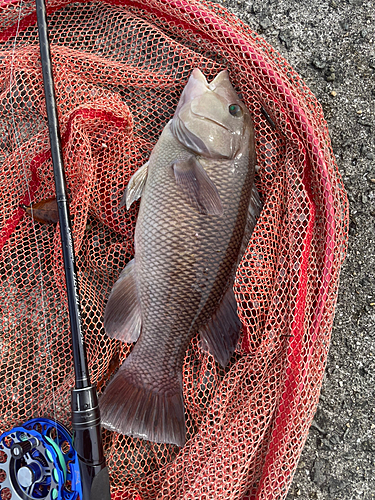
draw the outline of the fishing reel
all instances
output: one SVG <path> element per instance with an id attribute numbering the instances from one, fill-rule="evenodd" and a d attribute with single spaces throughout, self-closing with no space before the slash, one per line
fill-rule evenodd
<path id="1" fill-rule="evenodd" d="M 0 436 L 0 500 L 77 500 L 78 496 L 82 499 L 79 465 L 77 454 L 73 447 L 70 433 L 64 426 L 51 420 L 42 418 L 31 420 L 21 426 L 6 432 Z"/>

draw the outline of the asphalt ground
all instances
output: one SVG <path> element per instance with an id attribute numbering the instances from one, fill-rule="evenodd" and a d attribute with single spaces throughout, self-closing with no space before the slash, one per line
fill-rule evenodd
<path id="1" fill-rule="evenodd" d="M 350 202 L 350 233 L 347 257 L 341 272 L 339 293 L 329 355 L 319 405 L 287 499 L 350 500 L 369 500 L 375 498 L 375 290 L 374 282 L 375 262 L 375 2 L 359 0 L 320 0 L 298 1 L 294 0 L 266 1 L 221 0 L 220 3 L 246 23 L 284 56 L 304 80 L 321 104 L 328 124 L 334 151 Z"/>

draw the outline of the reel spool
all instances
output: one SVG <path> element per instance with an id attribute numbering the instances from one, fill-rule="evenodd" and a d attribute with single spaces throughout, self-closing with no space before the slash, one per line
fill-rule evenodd
<path id="1" fill-rule="evenodd" d="M 76 500 L 78 496 L 82 497 L 78 457 L 73 447 L 70 433 L 63 425 L 48 419 L 32 419 L 22 425 L 4 433 L 0 437 L 0 500 Z"/>

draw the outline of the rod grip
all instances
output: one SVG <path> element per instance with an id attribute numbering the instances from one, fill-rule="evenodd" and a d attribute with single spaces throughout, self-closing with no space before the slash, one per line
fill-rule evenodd
<path id="1" fill-rule="evenodd" d="M 72 415 L 73 445 L 78 455 L 81 475 L 82 495 L 84 500 L 110 500 L 110 488 L 108 470 L 106 466 L 101 437 L 100 412 L 97 395 L 95 386 L 92 385 L 82 389 L 72 389 L 71 399 Z"/>

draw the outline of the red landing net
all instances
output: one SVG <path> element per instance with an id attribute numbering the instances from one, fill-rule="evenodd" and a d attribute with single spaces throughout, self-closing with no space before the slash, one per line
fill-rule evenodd
<path id="1" fill-rule="evenodd" d="M 106 337 L 102 321 L 104 307 L 113 283 L 133 254 L 133 237 L 138 204 L 128 212 L 117 207 L 131 174 L 146 161 L 164 126 L 172 115 L 191 70 L 198 66 L 209 79 L 228 67 L 232 82 L 253 115 L 259 168 L 256 183 L 264 201 L 263 212 L 237 272 L 235 290 L 244 331 L 233 360 L 224 371 L 192 341 L 184 364 L 184 396 L 187 414 L 187 443 L 182 450 L 172 445 L 156 444 L 102 431 L 115 499 L 285 499 L 317 405 L 329 346 L 340 268 L 346 252 L 348 216 L 347 198 L 335 162 L 322 109 L 300 77 L 277 52 L 239 20 L 218 5 L 192 0 L 123 0 L 72 3 L 54 0 L 47 2 L 57 98 L 79 276 L 83 321 L 91 376 L 101 393 L 110 376 L 132 347 Z M 6 0 L 0 7 L 0 387 L 0 433 L 35 417 L 49 417 L 70 426 L 70 390 L 74 379 L 59 229 L 55 226 L 36 223 L 19 207 L 54 196 L 54 189 L 34 3 Z"/>

